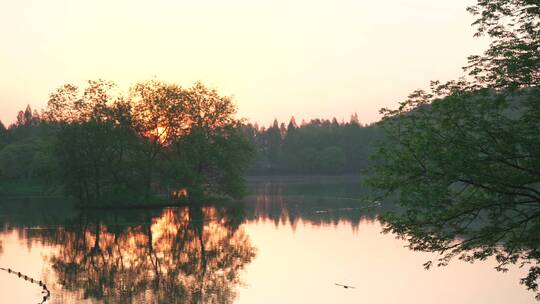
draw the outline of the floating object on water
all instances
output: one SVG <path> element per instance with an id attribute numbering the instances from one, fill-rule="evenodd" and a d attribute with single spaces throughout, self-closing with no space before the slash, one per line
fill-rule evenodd
<path id="1" fill-rule="evenodd" d="M 6 272 L 15 274 L 20 278 L 22 277 L 26 281 L 37 284 L 42 287 L 43 300 L 39 303 L 41 304 L 45 303 L 50 297 L 51 294 L 46 285 L 40 280 L 39 281 L 19 272 L 16 272 L 10 268 L 1 268 L 0 266 L 0 270 L 6 271 Z"/>
<path id="2" fill-rule="evenodd" d="M 354 286 L 346 285 L 335 283 L 335 285 L 342 287 L 346 289 L 352 288 L 354 289 L 355 287 Z"/>

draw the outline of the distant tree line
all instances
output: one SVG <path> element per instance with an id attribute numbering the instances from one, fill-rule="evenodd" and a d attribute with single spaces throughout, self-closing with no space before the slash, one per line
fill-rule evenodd
<path id="1" fill-rule="evenodd" d="M 209 193 L 220 194 L 236 197 L 243 195 L 245 174 L 259 175 L 268 174 L 359 174 L 366 166 L 372 150 L 372 142 L 381 138 L 381 133 L 375 125 L 361 125 L 355 113 L 347 123 L 333 120 L 315 119 L 298 125 L 293 117 L 287 125 L 276 120 L 268 129 L 233 118 L 236 109 L 229 98 L 223 96 L 199 83 L 187 89 L 174 84 L 152 81 L 136 84 L 126 93 L 119 92 L 113 82 L 90 80 L 83 89 L 68 83 L 51 93 L 47 108 L 39 113 L 29 106 L 18 114 L 16 122 L 7 128 L 0 122 L 0 194 L 19 192 L 30 194 L 57 193 L 61 191 L 82 201 L 133 201 L 159 194 L 202 196 Z"/>
<path id="2" fill-rule="evenodd" d="M 250 174 L 359 174 L 366 168 L 369 157 L 373 151 L 373 142 L 382 138 L 382 132 L 374 125 L 362 125 L 359 121 L 356 113 L 351 116 L 350 122 L 338 122 L 335 117 L 331 120 L 319 119 L 314 119 L 306 123 L 297 124 L 293 116 L 288 124 L 279 123 L 277 118 L 269 128 L 260 127 L 256 124 L 247 124 L 243 125 L 244 132 L 257 147 L 257 157 L 248 170 Z"/>
<path id="3" fill-rule="evenodd" d="M 138 106 L 118 100 L 114 103 L 105 102 L 101 107 L 94 101 L 78 99 L 80 105 L 66 103 L 68 92 L 74 93 L 76 88 L 67 85 L 52 94 L 48 109 L 39 113 L 29 106 L 18 114 L 17 121 L 7 128 L 0 121 L 0 180 L 7 181 L 47 183 L 49 190 L 58 190 L 58 186 L 66 186 L 69 193 L 85 197 L 92 192 L 112 191 L 107 187 L 120 187 L 114 191 L 125 192 L 128 184 L 140 189 L 151 189 L 154 177 L 170 186 L 180 183 L 171 181 L 169 177 L 183 176 L 181 183 L 186 186 L 198 179 L 198 170 L 222 167 L 238 176 L 242 175 L 243 166 L 235 167 L 237 163 L 243 163 L 244 152 L 237 149 L 244 149 L 249 156 L 255 146 L 256 156 L 249 164 L 247 174 L 357 174 L 362 172 L 366 167 L 374 142 L 382 138 L 381 130 L 374 125 L 362 125 L 354 113 L 349 122 L 338 122 L 335 118 L 331 120 L 315 119 L 298 125 L 293 116 L 287 125 L 276 120 L 269 128 L 260 127 L 256 124 L 236 122 L 224 129 L 235 137 L 232 141 L 219 137 L 212 139 L 215 144 L 211 147 L 203 145 L 205 135 L 203 130 L 193 129 L 188 137 L 182 136 L 180 126 L 174 122 L 175 113 L 169 113 L 170 123 L 159 122 L 172 109 L 163 104 L 160 110 L 157 101 L 137 102 Z M 219 183 L 229 183 L 228 187 L 241 189 L 241 178 L 233 179 L 222 177 Z M 174 149 L 183 163 L 164 156 Z M 148 83 L 139 85 L 140 94 L 151 94 L 142 90 L 150 90 Z M 203 164 L 204 161 L 220 162 L 219 166 L 215 164 Z M 162 83 L 154 83 L 153 94 Z M 8 191 L 7 187 L 0 187 L 0 193 Z M 92 191 L 85 188 L 94 185 Z M 85 98 L 91 98 L 88 91 Z M 94 86 L 104 86 L 96 82 Z M 88 108 L 82 109 L 83 103 Z M 179 175 L 178 170 L 185 172 Z"/>
<path id="4" fill-rule="evenodd" d="M 24 180 L 47 179 L 51 178 L 56 167 L 55 160 L 53 154 L 53 139 L 55 132 L 55 128 L 43 121 L 40 114 L 36 111 L 32 111 L 31 107 L 27 106 L 26 110 L 18 112 L 17 121 L 7 128 L 1 121 L 0 124 L 0 177 L 4 182 L 7 180 Z M 6 186 L 0 184 L 0 191 L 5 190 Z"/>

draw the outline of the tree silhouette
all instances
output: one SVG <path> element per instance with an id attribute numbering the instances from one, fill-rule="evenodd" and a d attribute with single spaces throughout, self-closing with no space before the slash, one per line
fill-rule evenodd
<path id="1" fill-rule="evenodd" d="M 441 256 L 437 259 L 437 265 L 445 265 L 455 257 L 470 262 L 494 256 L 498 262 L 497 270 L 506 271 L 509 264 L 527 265 L 529 272 L 521 281 L 530 290 L 537 291 L 540 274 L 540 254 L 538 248 L 540 225 L 540 196 L 538 190 L 540 179 L 539 155 L 540 143 L 537 131 L 540 127 L 540 92 L 538 88 L 540 28 L 538 20 L 540 9 L 539 1 L 480 1 L 468 10 L 479 17 L 474 25 L 478 26 L 478 35 L 487 34 L 495 39 L 483 56 L 470 56 L 470 66 L 466 68 L 474 78 L 472 81 L 462 80 L 443 83 L 433 82 L 430 91 L 417 90 L 395 110 L 383 109 L 384 118 L 380 124 L 386 131 L 386 141 L 381 144 L 372 166 L 371 184 L 385 196 L 391 197 L 403 207 L 403 211 L 383 216 L 387 232 L 392 232 L 409 241 L 409 247 L 414 250 L 438 252 Z M 429 268 L 433 261 L 424 264 Z"/>

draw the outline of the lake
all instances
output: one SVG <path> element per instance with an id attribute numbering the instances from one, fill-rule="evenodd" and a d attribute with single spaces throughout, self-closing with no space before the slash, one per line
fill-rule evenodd
<path id="1" fill-rule="evenodd" d="M 376 204 L 365 201 L 359 176 L 335 177 L 258 177 L 249 179 L 250 194 L 242 202 L 214 205 L 209 202 L 200 207 L 183 207 L 127 210 L 78 211 L 68 202 L 56 199 L 18 198 L 0 198 L 0 267 L 8 268 L 45 282 L 52 295 L 45 303 L 416 303 L 534 303 L 534 295 L 518 283 L 527 271 L 516 267 L 505 273 L 494 271 L 495 260 L 471 264 L 455 261 L 446 266 L 425 271 L 421 265 L 435 255 L 410 251 L 403 240 L 399 240 L 390 234 L 381 234 L 382 226 L 376 219 L 378 214 L 393 209 L 388 203 Z M 37 303 L 43 300 L 42 288 L 6 271 L 0 271 L 0 303 Z"/>

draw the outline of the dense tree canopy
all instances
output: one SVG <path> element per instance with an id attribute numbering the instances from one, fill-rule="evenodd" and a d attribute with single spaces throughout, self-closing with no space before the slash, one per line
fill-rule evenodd
<path id="1" fill-rule="evenodd" d="M 272 126 L 266 128 L 232 119 L 233 108 L 228 97 L 220 98 L 215 90 L 207 89 L 200 83 L 189 89 L 155 80 L 136 84 L 123 96 L 111 81 L 90 81 L 86 87 L 80 88 L 73 85 L 64 85 L 50 95 L 49 107 L 40 115 L 30 109 L 21 112 L 21 120 L 4 130 L 0 128 L 0 178 L 5 184 L 14 183 L 17 187 L 0 187 L 0 194 L 15 190 L 19 193 L 32 194 L 59 194 L 60 189 L 84 200 L 112 200 L 122 202 L 139 200 L 159 193 L 163 194 L 186 188 L 196 196 L 205 192 L 224 193 L 233 196 L 241 196 L 244 191 L 244 172 L 249 162 L 248 174 L 359 174 L 364 170 L 372 150 L 372 142 L 381 136 L 380 128 L 360 124 L 355 113 L 347 123 L 335 120 L 316 119 L 298 124 L 293 117 L 287 125 L 276 120 Z M 218 107 L 232 115 L 213 114 Z M 223 104 L 216 107 L 211 104 L 216 100 Z"/>
<path id="2" fill-rule="evenodd" d="M 140 183 L 134 182 L 141 173 L 135 174 L 134 169 L 135 161 L 132 150 L 136 147 L 136 138 L 130 128 L 130 109 L 121 97 L 113 96 L 112 90 L 115 86 L 112 82 L 100 81 L 89 81 L 87 86 L 81 93 L 75 85 L 66 85 L 58 89 L 50 95 L 46 116 L 49 123 L 58 125 L 59 129 L 55 151 L 59 164 L 58 176 L 67 193 L 75 196 L 84 201 L 97 201 L 110 199 L 113 197 L 125 199 L 128 194 L 140 194 L 134 189 L 140 189 Z"/>
<path id="3" fill-rule="evenodd" d="M 469 66 L 465 68 L 475 77 L 477 85 L 494 88 L 508 88 L 512 89 L 531 86 L 536 86 L 540 84 L 540 2 L 536 0 L 478 0 L 477 4 L 467 9 L 477 18 L 473 25 L 477 27 L 477 36 L 486 35 L 493 39 L 490 46 L 483 55 L 469 56 Z"/>
<path id="4" fill-rule="evenodd" d="M 286 128 L 284 123 L 279 124 L 277 120 L 267 129 L 250 124 L 244 125 L 243 130 L 257 147 L 258 154 L 249 171 L 254 174 L 360 174 L 367 166 L 368 159 L 372 152 L 373 142 L 381 137 L 381 132 L 375 125 L 361 125 L 354 114 L 349 122 L 338 123 L 337 119 L 330 120 L 314 119 L 307 123 L 303 123 L 299 126 L 292 117 Z"/>
<path id="5" fill-rule="evenodd" d="M 89 82 L 82 88 L 68 83 L 51 93 L 46 111 L 40 116 L 29 107 L 18 115 L 17 122 L 7 130 L 0 128 L 0 178 L 12 180 L 21 178 L 30 179 L 41 178 L 50 184 L 54 181 L 64 189 L 66 193 L 86 202 L 122 202 L 129 203 L 157 196 L 165 196 L 179 191 L 193 200 L 209 194 L 241 196 L 244 189 L 243 174 L 253 155 L 254 149 L 240 130 L 239 121 L 234 116 L 236 109 L 231 99 L 199 83 L 190 88 L 154 80 L 135 84 L 127 93 L 121 92 L 113 82 L 98 80 Z"/>
<path id="6" fill-rule="evenodd" d="M 380 145 L 371 168 L 373 175 L 369 182 L 385 196 L 397 201 L 403 208 L 402 212 L 382 216 L 387 232 L 392 232 L 407 240 L 411 249 L 440 253 L 437 265 L 445 265 L 454 257 L 472 262 L 494 256 L 499 263 L 498 270 L 505 271 L 510 263 L 529 267 L 529 273 L 522 281 L 530 290 L 537 291 L 540 274 L 540 153 L 540 92 L 538 87 L 539 73 L 539 23 L 540 3 L 536 1 L 479 1 L 469 10 L 477 16 L 478 35 L 486 34 L 493 38 L 493 42 L 483 56 L 470 56 L 470 65 L 466 68 L 473 77 L 470 81 L 462 80 L 441 84 L 433 81 L 431 91 L 416 91 L 395 110 L 383 109 L 384 117 L 380 125 L 385 131 L 387 140 Z M 431 267 L 432 260 L 424 265 Z"/>
<path id="7" fill-rule="evenodd" d="M 54 178 L 57 166 L 53 151 L 54 141 L 54 128 L 43 123 L 40 115 L 28 106 L 25 111 L 20 111 L 17 117 L 17 121 L 6 129 L 4 125 L 0 122 L 0 179 L 5 182 L 0 187 L 0 193 L 5 192 L 10 193 L 11 187 L 4 181 L 10 180 L 23 180 L 28 184 L 29 181 L 41 181 L 50 180 Z"/>
<path id="8" fill-rule="evenodd" d="M 459 91 L 440 99 L 432 100 L 432 94 L 420 93 L 412 95 L 407 105 L 399 110 L 386 112 L 384 127 L 390 140 L 380 149 L 372 169 L 377 175 L 371 181 L 374 186 L 397 196 L 398 203 L 407 210 L 401 214 L 390 214 L 383 218 L 388 225 L 386 229 L 408 239 L 411 249 L 440 252 L 442 256 L 439 261 L 443 266 L 454 256 L 470 261 L 495 255 L 503 270 L 505 265 L 519 261 L 533 263 L 529 277 L 524 281 L 529 288 L 536 290 L 536 280 L 539 267 L 540 194 L 538 186 L 540 182 L 540 141 L 538 135 L 540 128 L 540 94 L 535 87 L 520 94 L 508 95 L 486 90 L 473 92 Z"/>

